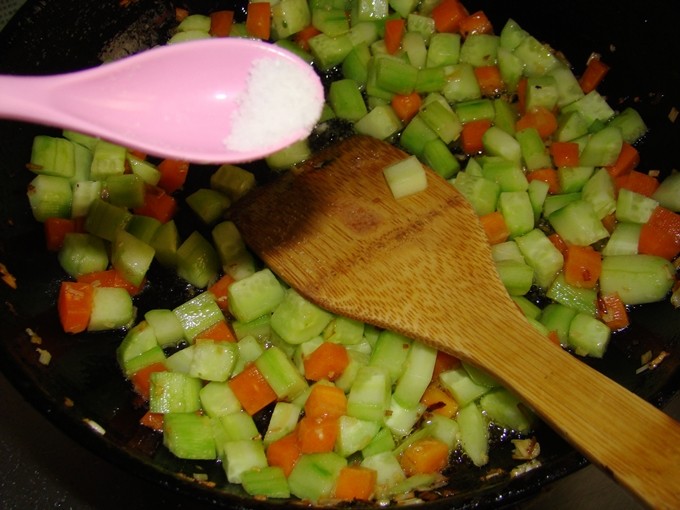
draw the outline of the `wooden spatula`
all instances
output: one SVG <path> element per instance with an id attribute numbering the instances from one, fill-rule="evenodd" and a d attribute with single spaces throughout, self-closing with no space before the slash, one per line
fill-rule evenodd
<path id="1" fill-rule="evenodd" d="M 547 340 L 528 323 L 508 295 L 496 272 L 486 237 L 472 208 L 453 186 L 429 170 L 427 190 L 397 200 L 392 196 L 382 172 L 384 167 L 407 156 L 390 144 L 365 137 L 352 137 L 333 146 L 306 162 L 298 172 L 291 173 L 245 197 L 232 214 L 246 242 L 275 273 L 309 300 L 330 311 L 400 333 L 457 356 L 487 371 L 515 393 L 570 443 L 650 507 L 680 509 L 680 426 L 675 420 Z"/>

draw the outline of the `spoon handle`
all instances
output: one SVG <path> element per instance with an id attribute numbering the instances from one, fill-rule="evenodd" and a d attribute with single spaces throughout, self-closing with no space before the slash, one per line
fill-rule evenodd
<path id="1" fill-rule="evenodd" d="M 58 107 L 55 107 L 55 102 L 52 97 L 55 87 L 61 80 L 60 76 L 0 76 L 0 118 L 40 123 L 63 127 L 73 127 L 75 119 L 63 114 Z"/>

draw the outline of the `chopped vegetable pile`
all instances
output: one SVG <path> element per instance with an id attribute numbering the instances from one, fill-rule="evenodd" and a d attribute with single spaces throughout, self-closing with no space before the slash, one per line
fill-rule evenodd
<path id="1" fill-rule="evenodd" d="M 209 187 L 191 190 L 184 204 L 176 199 L 191 165 L 180 161 L 158 161 L 86 135 L 66 130 L 61 137 L 36 136 L 29 166 L 35 174 L 27 193 L 35 219 L 44 223 L 48 249 L 55 252 L 66 274 L 57 300 L 60 322 L 67 333 L 122 329 L 126 334 L 116 353 L 124 375 L 149 408 L 141 423 L 162 433 L 164 445 L 179 458 L 220 461 L 230 483 L 240 484 L 251 496 L 320 502 L 361 500 L 385 502 L 407 498 L 442 484 L 455 451 L 477 467 L 488 463 L 490 424 L 510 431 L 516 439 L 517 468 L 541 453 L 532 432 L 536 422 L 531 411 L 489 376 L 459 360 L 400 335 L 323 311 L 287 286 L 249 252 L 234 224 L 224 219 L 227 209 L 257 184 L 254 175 L 243 168 L 224 164 L 211 175 Z M 204 15 L 178 11 L 178 27 L 171 44 L 207 37 L 252 37 L 270 40 L 298 54 L 324 73 L 336 67 L 342 72 L 329 84 L 325 109 L 317 130 L 332 122 L 350 123 L 353 131 L 396 143 L 413 156 L 384 171 L 396 201 L 423 188 L 421 163 L 430 167 L 470 200 L 486 232 L 501 280 L 530 323 L 552 341 L 580 356 L 603 357 L 613 332 L 629 327 L 629 307 L 667 299 L 680 306 L 676 272 L 680 241 L 680 174 L 674 173 L 662 181 L 641 169 L 636 144 L 648 129 L 636 109 L 614 110 L 597 90 L 610 68 L 594 55 L 577 74 L 563 58 L 512 20 L 494 28 L 484 12 L 469 12 L 459 0 L 350 0 L 282 0 L 250 3 L 243 23 L 230 10 Z M 134 297 L 144 292 L 151 264 L 165 265 L 197 290 L 195 296 L 171 309 L 151 309 L 138 318 Z M 306 159 L 312 151 L 307 139 L 266 158 L 270 169 L 286 169 Z M 211 230 L 210 240 L 197 230 L 182 239 L 173 217 L 177 210 L 186 209 Z M 264 431 L 253 418 L 271 413 Z"/>

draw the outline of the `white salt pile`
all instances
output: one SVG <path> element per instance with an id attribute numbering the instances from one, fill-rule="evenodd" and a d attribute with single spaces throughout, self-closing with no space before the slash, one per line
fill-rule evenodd
<path id="1" fill-rule="evenodd" d="M 265 58 L 253 62 L 249 74 L 246 88 L 237 100 L 238 106 L 232 118 L 231 130 L 224 142 L 228 149 L 245 152 L 268 146 L 278 145 L 285 140 L 296 141 L 290 137 L 297 133 L 299 140 L 309 134 L 320 117 L 324 97 L 319 98 L 316 91 L 310 89 L 309 73 L 294 63 L 283 59 Z"/>

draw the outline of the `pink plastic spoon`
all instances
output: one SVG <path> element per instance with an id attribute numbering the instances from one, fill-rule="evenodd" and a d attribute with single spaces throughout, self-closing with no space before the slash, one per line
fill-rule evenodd
<path id="1" fill-rule="evenodd" d="M 307 136 L 320 116 L 325 94 L 319 78 L 310 65 L 291 53 L 269 43 L 237 38 L 214 38 L 159 47 L 87 70 L 53 76 L 0 76 L 0 117 L 60 127 L 88 134 L 157 156 L 187 160 L 198 163 L 239 163 L 264 157 Z"/>

